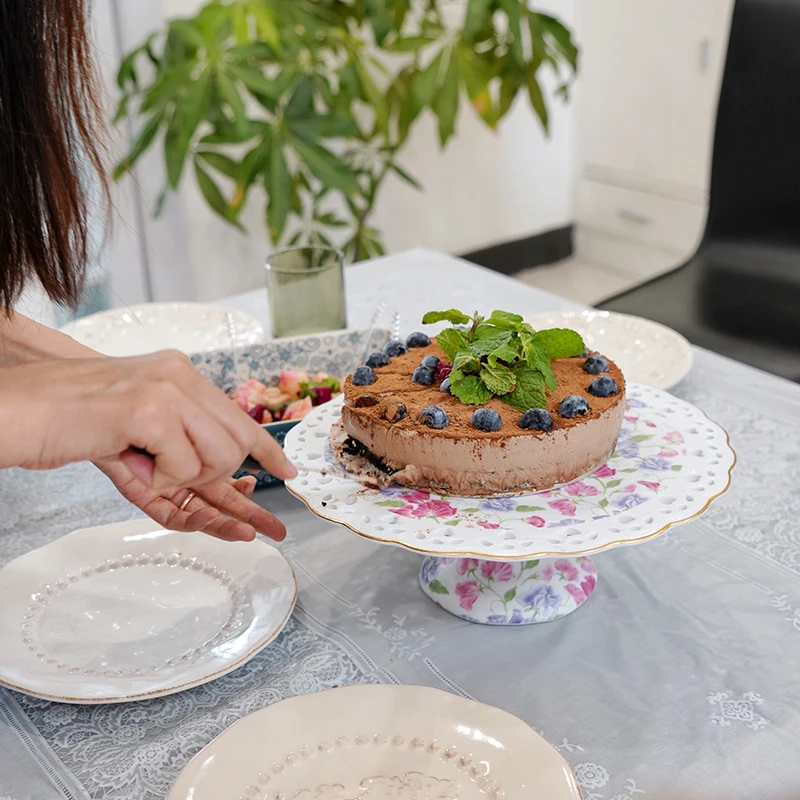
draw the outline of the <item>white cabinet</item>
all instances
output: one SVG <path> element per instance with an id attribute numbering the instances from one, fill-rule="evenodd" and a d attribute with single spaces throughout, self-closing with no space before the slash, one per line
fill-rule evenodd
<path id="1" fill-rule="evenodd" d="M 695 250 L 705 223 L 713 135 L 718 94 L 723 70 L 733 0 L 578 0 L 577 37 L 582 48 L 581 74 L 576 93 L 578 180 L 576 195 L 577 256 L 583 260 L 594 261 L 641 279 L 678 264 Z"/>

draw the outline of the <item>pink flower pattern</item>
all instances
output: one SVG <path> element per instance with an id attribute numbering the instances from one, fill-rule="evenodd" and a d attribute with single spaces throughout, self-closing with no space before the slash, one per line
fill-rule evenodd
<path id="1" fill-rule="evenodd" d="M 584 571 L 588 573 L 593 575 L 597 573 L 596 567 L 594 563 L 590 558 L 586 557 L 580 557 L 579 562 Z"/>
<path id="2" fill-rule="evenodd" d="M 514 579 L 514 569 L 512 564 L 508 562 L 483 561 L 481 564 L 481 574 L 484 578 L 493 579 L 499 582 L 506 582 Z"/>
<path id="3" fill-rule="evenodd" d="M 547 504 L 552 508 L 559 511 L 563 516 L 574 517 L 576 513 L 576 505 L 574 501 L 566 498 L 551 502 Z"/>
<path id="4" fill-rule="evenodd" d="M 545 521 L 542 517 L 535 515 L 527 517 L 523 520 L 528 524 L 538 528 L 544 527 Z"/>
<path id="5" fill-rule="evenodd" d="M 572 562 L 565 559 L 560 559 L 555 562 L 553 566 L 555 571 L 562 574 L 565 580 L 570 582 L 578 580 L 579 572 Z"/>
<path id="6" fill-rule="evenodd" d="M 500 528 L 500 524 L 492 522 L 484 521 L 477 521 L 477 525 L 485 529 L 494 530 Z"/>
<path id="7" fill-rule="evenodd" d="M 567 494 L 571 496 L 595 496 L 600 494 L 600 490 L 596 487 L 588 484 L 582 481 L 575 481 L 564 487 Z"/>
<path id="8" fill-rule="evenodd" d="M 582 604 L 587 599 L 586 595 L 581 587 L 575 584 L 566 584 L 563 588 L 573 597 L 577 605 Z"/>
<path id="9" fill-rule="evenodd" d="M 616 470 L 608 466 L 608 464 L 604 464 L 604 465 L 594 472 L 594 477 L 599 478 L 610 478 L 616 476 Z"/>
<path id="10" fill-rule="evenodd" d="M 638 483 L 643 486 L 653 491 L 657 491 L 660 487 L 660 482 L 655 482 L 639 480 Z"/>
<path id="11" fill-rule="evenodd" d="M 462 576 L 466 574 L 471 570 L 477 569 L 480 563 L 478 559 L 472 558 L 466 558 L 460 560 L 457 568 L 458 574 Z"/>
<path id="12" fill-rule="evenodd" d="M 456 584 L 456 593 L 459 598 L 459 604 L 461 608 L 471 611 L 479 595 L 478 582 L 475 580 L 471 580 Z"/>
<path id="13" fill-rule="evenodd" d="M 554 575 L 554 571 L 552 567 L 548 566 L 540 570 L 539 576 L 542 581 L 546 582 L 550 582 Z"/>
<path id="14" fill-rule="evenodd" d="M 676 431 L 672 431 L 674 432 L 669 432 L 662 437 L 663 440 L 669 443 L 676 444 L 680 444 L 684 443 L 684 439 L 681 433 Z"/>
<path id="15" fill-rule="evenodd" d="M 587 597 L 591 594 L 594 589 L 596 585 L 596 578 L 592 575 L 587 575 L 581 583 L 581 588 L 586 596 Z"/>

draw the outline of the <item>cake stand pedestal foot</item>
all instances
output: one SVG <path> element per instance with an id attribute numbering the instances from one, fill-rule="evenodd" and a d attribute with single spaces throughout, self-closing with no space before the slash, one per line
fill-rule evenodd
<path id="1" fill-rule="evenodd" d="M 467 621 L 492 625 L 521 625 L 552 621 L 568 615 L 584 604 L 595 588 L 597 573 L 594 563 L 590 557 L 571 557 L 536 559 L 521 561 L 488 561 L 471 558 L 450 558 L 428 557 L 423 563 L 420 573 L 420 583 L 424 592 L 441 608 Z"/>

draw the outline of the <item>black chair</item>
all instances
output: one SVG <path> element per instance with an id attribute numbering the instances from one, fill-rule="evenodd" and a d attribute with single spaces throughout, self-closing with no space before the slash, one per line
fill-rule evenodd
<path id="1" fill-rule="evenodd" d="M 795 89 L 800 83 L 800 3 L 795 0 L 736 0 L 715 128 L 708 217 L 704 237 L 694 257 L 682 267 L 599 304 L 601 308 L 648 317 L 676 329 L 695 344 L 800 382 L 800 103 Z"/>

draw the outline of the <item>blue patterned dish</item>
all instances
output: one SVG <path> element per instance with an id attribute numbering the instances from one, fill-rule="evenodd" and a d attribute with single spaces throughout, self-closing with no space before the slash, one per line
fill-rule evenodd
<path id="1" fill-rule="evenodd" d="M 223 390 L 232 390 L 238 384 L 255 378 L 268 385 L 277 383 L 281 371 L 285 369 L 299 369 L 311 372 L 325 372 L 338 377 L 344 377 L 364 354 L 368 330 L 346 330 L 327 333 L 270 340 L 265 343 L 241 348 L 214 351 L 196 354 L 191 357 L 192 362 L 201 374 Z M 286 434 L 299 420 L 272 422 L 263 426 L 282 445 Z M 372 331 L 370 351 L 381 348 L 390 338 L 389 329 L 377 328 Z M 256 474 L 258 489 L 283 483 L 267 472 L 262 471 Z M 245 469 L 236 475 L 253 474 Z"/>

